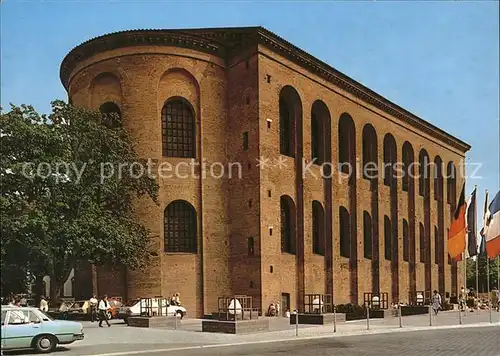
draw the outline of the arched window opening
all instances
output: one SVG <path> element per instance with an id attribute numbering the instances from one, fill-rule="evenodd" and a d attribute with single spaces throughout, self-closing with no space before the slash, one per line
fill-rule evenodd
<path id="1" fill-rule="evenodd" d="M 443 199 L 443 164 L 441 158 L 437 155 L 434 161 L 434 199 L 440 201 Z"/>
<path id="2" fill-rule="evenodd" d="M 339 209 L 339 220 L 340 234 L 340 256 L 348 258 L 350 257 L 351 242 L 350 221 L 350 217 L 349 213 L 345 207 L 341 206 Z"/>
<path id="3" fill-rule="evenodd" d="M 195 121 L 194 112 L 191 105 L 186 99 L 177 97 L 168 100 L 163 107 L 162 112 L 162 151 L 164 157 L 195 158 Z"/>
<path id="4" fill-rule="evenodd" d="M 390 134 L 386 134 L 384 138 L 383 152 L 384 164 L 384 185 L 388 186 L 392 186 L 396 182 L 396 178 L 394 170 L 397 158 L 396 147 L 396 143 L 394 137 Z"/>
<path id="5" fill-rule="evenodd" d="M 324 256 L 325 252 L 325 228 L 324 211 L 321 203 L 317 201 L 313 201 L 312 206 L 312 222 L 313 244 L 313 253 Z"/>
<path id="6" fill-rule="evenodd" d="M 290 86 L 285 86 L 281 91 L 279 97 L 279 117 L 280 139 L 280 153 L 290 157 L 295 157 L 295 153 L 296 149 L 295 145 L 296 135 L 296 127 L 298 120 L 301 120 L 302 112 L 302 108 L 300 98 L 296 90 Z"/>
<path id="7" fill-rule="evenodd" d="M 100 114 L 101 113 L 104 117 L 104 123 L 109 126 L 112 127 L 116 127 L 121 124 L 121 111 L 117 104 L 113 102 L 107 102 L 103 104 L 99 107 Z"/>
<path id="8" fill-rule="evenodd" d="M 402 153 L 403 166 L 402 189 L 404 191 L 408 191 L 409 189 L 410 182 L 413 182 L 415 172 L 412 168 L 414 159 L 414 152 L 412 147 L 409 142 L 405 142 L 403 146 Z"/>
<path id="9" fill-rule="evenodd" d="M 456 202 L 456 171 L 455 166 L 453 162 L 449 162 L 447 166 L 447 203 L 451 204 L 453 209 Z"/>
<path id="10" fill-rule="evenodd" d="M 366 124 L 363 129 L 362 140 L 363 140 L 362 144 L 363 174 L 363 178 L 368 179 L 378 179 L 378 171 L 377 148 L 377 139 L 376 132 L 374 128 L 371 124 Z"/>
<path id="11" fill-rule="evenodd" d="M 368 259 L 372 259 L 372 241 L 373 231 L 372 220 L 370 215 L 367 211 L 363 211 L 363 234 L 364 254 L 364 258 Z"/>
<path id="12" fill-rule="evenodd" d="M 420 223 L 419 228 L 419 235 L 420 261 L 421 263 L 425 263 L 426 261 L 426 244 L 425 233 L 425 229 L 422 223 Z"/>
<path id="13" fill-rule="evenodd" d="M 315 164 L 321 165 L 325 160 L 325 152 L 324 133 L 325 133 L 323 120 L 322 116 L 318 115 L 313 111 L 311 118 L 311 160 L 313 160 Z"/>
<path id="14" fill-rule="evenodd" d="M 385 259 L 391 261 L 392 259 L 392 239 L 391 222 L 390 218 L 386 215 L 384 217 L 384 251 Z"/>
<path id="15" fill-rule="evenodd" d="M 296 250 L 296 239 L 295 212 L 295 205 L 292 200 L 289 196 L 282 196 L 280 199 L 281 223 L 281 250 L 286 253 L 295 254 Z"/>
<path id="16" fill-rule="evenodd" d="M 430 162 L 428 154 L 425 150 L 421 150 L 419 156 L 419 195 L 425 197 L 426 197 L 429 191 L 430 169 Z"/>
<path id="17" fill-rule="evenodd" d="M 197 253 L 197 222 L 196 211 L 192 205 L 185 201 L 178 200 L 170 203 L 164 211 L 164 225 L 165 251 L 170 252 Z"/>
<path id="18" fill-rule="evenodd" d="M 410 258 L 409 239 L 409 227 L 408 223 L 406 219 L 403 219 L 403 260 L 407 262 L 409 262 Z"/>
<path id="19" fill-rule="evenodd" d="M 354 123 L 352 119 L 348 114 L 345 113 L 341 115 L 339 122 L 338 137 L 339 171 L 340 171 L 346 174 L 352 174 L 355 167 L 355 128 Z"/>
<path id="20" fill-rule="evenodd" d="M 440 260 L 439 245 L 439 232 L 437 226 L 434 226 L 434 259 L 435 264 L 439 264 Z"/>

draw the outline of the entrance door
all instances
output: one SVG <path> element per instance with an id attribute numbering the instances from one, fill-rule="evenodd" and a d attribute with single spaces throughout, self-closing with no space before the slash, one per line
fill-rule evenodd
<path id="1" fill-rule="evenodd" d="M 284 317 L 287 310 L 291 312 L 290 307 L 290 294 L 288 293 L 282 293 L 282 295 L 281 300 L 282 298 L 281 305 L 281 313 Z"/>

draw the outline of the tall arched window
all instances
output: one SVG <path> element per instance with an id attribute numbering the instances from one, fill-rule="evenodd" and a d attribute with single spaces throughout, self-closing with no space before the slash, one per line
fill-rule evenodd
<path id="1" fill-rule="evenodd" d="M 443 199 L 443 163 L 440 157 L 436 155 L 434 162 L 434 199 L 439 201 Z"/>
<path id="2" fill-rule="evenodd" d="M 367 211 L 363 211 L 363 234 L 364 254 L 364 258 L 368 259 L 372 259 L 372 241 L 373 231 L 372 220 L 370 215 Z"/>
<path id="3" fill-rule="evenodd" d="M 409 239 L 409 227 L 408 223 L 406 219 L 403 219 L 403 260 L 407 262 L 409 262 L 410 258 Z"/>
<path id="4" fill-rule="evenodd" d="M 340 256 L 350 258 L 351 241 L 350 222 L 350 217 L 349 213 L 345 207 L 340 206 L 339 211 L 340 243 Z"/>
<path id="5" fill-rule="evenodd" d="M 402 189 L 404 191 L 408 191 L 409 189 L 410 182 L 412 182 L 414 178 L 414 173 L 415 175 L 414 169 L 411 169 L 414 158 L 414 152 L 411 144 L 407 141 L 403 144 L 402 155 L 403 166 Z"/>
<path id="6" fill-rule="evenodd" d="M 377 139 L 376 132 L 374 128 L 371 124 L 366 124 L 363 129 L 362 138 L 362 147 L 363 169 L 363 178 L 368 179 L 376 179 L 378 174 L 377 146 Z"/>
<path id="7" fill-rule="evenodd" d="M 439 245 L 439 234 L 437 226 L 434 226 L 434 259 L 435 264 L 439 264 L 440 260 Z"/>
<path id="8" fill-rule="evenodd" d="M 121 118 L 121 111 L 117 104 L 113 102 L 107 102 L 103 104 L 99 107 L 99 112 L 105 116 L 105 123 L 110 125 L 111 127 L 115 127 L 120 124 Z"/>
<path id="9" fill-rule="evenodd" d="M 455 166 L 453 162 L 449 162 L 447 166 L 447 202 L 451 204 L 453 210 L 456 200 L 456 171 Z"/>
<path id="10" fill-rule="evenodd" d="M 174 252 L 197 253 L 197 223 L 196 212 L 193 206 L 185 201 L 177 200 L 170 203 L 164 211 L 164 227 L 165 249 L 166 252 Z"/>
<path id="11" fill-rule="evenodd" d="M 313 163 L 320 165 L 325 162 L 326 154 L 326 145 L 325 141 L 326 129 L 326 123 L 330 121 L 329 116 L 328 110 L 325 104 L 318 100 L 313 104 L 311 112 L 311 160 L 317 159 Z"/>
<path id="12" fill-rule="evenodd" d="M 392 259 L 392 239 L 391 222 L 390 218 L 386 215 L 384 217 L 384 251 L 385 259 L 391 261 Z"/>
<path id="13" fill-rule="evenodd" d="M 430 163 L 429 156 L 426 150 L 424 149 L 420 151 L 419 158 L 419 194 L 424 197 L 428 194 L 429 190 L 430 170 Z"/>
<path id="14" fill-rule="evenodd" d="M 394 137 L 390 134 L 386 134 L 384 138 L 383 152 L 384 164 L 384 183 L 386 186 L 390 186 L 396 181 L 396 177 L 394 171 L 394 166 L 397 160 L 396 143 Z"/>
<path id="15" fill-rule="evenodd" d="M 293 201 L 290 197 L 285 195 L 286 196 L 281 196 L 280 201 L 281 223 L 281 250 L 286 253 L 295 254 L 296 250 L 296 227 L 295 222 L 296 220 L 295 215 L 296 217 L 295 205 Z"/>
<path id="16" fill-rule="evenodd" d="M 348 114 L 345 113 L 340 116 L 338 134 L 338 143 L 339 147 L 338 151 L 339 159 L 340 171 L 347 174 L 353 173 L 352 170 L 354 169 L 356 153 L 355 150 L 356 146 L 355 141 L 355 128 L 354 123 L 352 119 Z"/>
<path id="17" fill-rule="evenodd" d="M 312 206 L 312 222 L 313 244 L 313 254 L 324 255 L 325 253 L 325 228 L 324 211 L 322 206 L 319 201 L 313 201 Z"/>
<path id="18" fill-rule="evenodd" d="M 421 263 L 425 263 L 426 261 L 426 247 L 425 230 L 424 226 L 421 222 L 419 225 L 419 235 L 420 261 Z"/>
<path id="19" fill-rule="evenodd" d="M 195 158 L 195 122 L 194 111 L 190 103 L 185 98 L 176 97 L 168 100 L 163 107 L 162 112 L 162 150 L 163 156 L 170 157 Z"/>
<path id="20" fill-rule="evenodd" d="M 296 124 L 297 120 L 302 114 L 302 110 L 300 98 L 295 89 L 290 86 L 286 86 L 280 91 L 279 102 L 280 148 L 281 154 L 291 157 L 295 157 L 295 150 Z"/>

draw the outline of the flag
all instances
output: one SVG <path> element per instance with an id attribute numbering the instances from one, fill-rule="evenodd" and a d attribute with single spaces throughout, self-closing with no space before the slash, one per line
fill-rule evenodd
<path id="1" fill-rule="evenodd" d="M 466 206 L 466 214 L 465 212 L 466 220 L 466 247 L 465 249 L 466 257 L 474 257 L 477 253 L 477 237 L 476 199 L 476 187 L 467 201 Z"/>
<path id="2" fill-rule="evenodd" d="M 482 255 L 486 254 L 486 242 L 485 237 L 486 217 L 488 209 L 488 191 L 486 190 L 485 194 L 485 198 L 483 214 L 483 226 L 480 232 L 480 241 L 478 245 L 478 255 Z"/>
<path id="3" fill-rule="evenodd" d="M 488 255 L 490 259 L 494 259 L 496 256 L 500 255 L 500 191 L 499 191 L 489 205 L 488 210 L 486 216 L 486 224 L 484 229 L 486 245 L 486 250 Z"/>
<path id="4" fill-rule="evenodd" d="M 458 202 L 456 210 L 453 217 L 449 232 L 448 241 L 448 249 L 449 253 L 452 258 L 456 258 L 465 251 L 466 224 L 465 213 L 466 208 L 465 197 L 465 183 L 462 188 L 461 194 Z"/>

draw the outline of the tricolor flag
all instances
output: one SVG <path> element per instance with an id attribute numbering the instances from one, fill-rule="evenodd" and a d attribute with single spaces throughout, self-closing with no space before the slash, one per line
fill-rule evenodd
<path id="1" fill-rule="evenodd" d="M 486 250 L 488 255 L 490 259 L 494 259 L 496 256 L 500 255 L 500 190 L 491 202 L 488 208 L 486 215 L 486 224 L 484 228 L 485 239 L 486 243 Z"/>
<path id="2" fill-rule="evenodd" d="M 481 256 L 486 254 L 486 246 L 485 233 L 485 229 L 487 221 L 486 217 L 488 209 L 488 192 L 486 189 L 485 196 L 484 206 L 483 215 L 483 226 L 480 232 L 480 237 L 481 235 L 480 241 L 478 245 L 478 255 L 482 255 Z"/>
<path id="3" fill-rule="evenodd" d="M 476 203 L 476 187 L 467 201 L 466 206 L 466 214 L 465 212 L 466 220 L 466 245 L 465 252 L 467 258 L 475 256 L 477 253 L 477 220 L 476 216 L 477 214 Z"/>
<path id="4" fill-rule="evenodd" d="M 449 232 L 448 241 L 448 251 L 451 258 L 456 258 L 462 253 L 464 253 L 466 245 L 465 239 L 466 237 L 466 225 L 465 212 L 466 208 L 465 197 L 465 185 L 464 183 L 454 216 L 452 217 L 452 221 Z"/>

